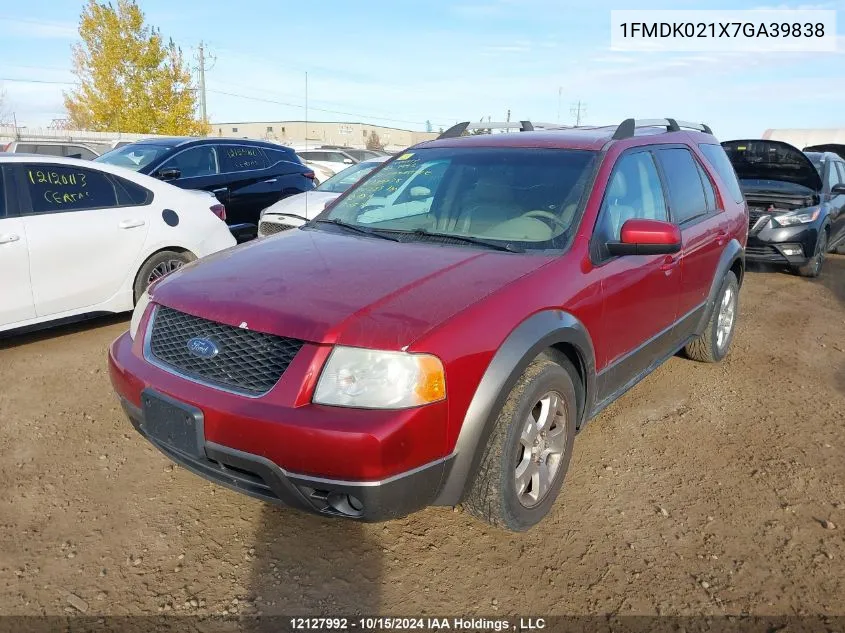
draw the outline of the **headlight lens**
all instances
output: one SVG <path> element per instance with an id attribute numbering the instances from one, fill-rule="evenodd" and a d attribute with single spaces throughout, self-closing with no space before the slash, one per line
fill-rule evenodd
<path id="1" fill-rule="evenodd" d="M 318 404 L 363 408 L 397 409 L 413 407 L 445 399 L 445 376 L 441 361 L 433 355 L 369 350 L 360 348 L 337 346 L 332 351 L 320 376 L 313 399 Z"/>
<path id="2" fill-rule="evenodd" d="M 784 227 L 810 223 L 816 220 L 819 216 L 821 209 L 817 207 L 812 209 L 804 209 L 781 215 L 773 216 L 772 220 L 777 226 Z"/>
<path id="3" fill-rule="evenodd" d="M 135 339 L 141 320 L 145 311 L 151 300 L 151 298 L 146 290 L 141 296 L 135 306 L 131 319 L 129 332 L 131 339 Z"/>

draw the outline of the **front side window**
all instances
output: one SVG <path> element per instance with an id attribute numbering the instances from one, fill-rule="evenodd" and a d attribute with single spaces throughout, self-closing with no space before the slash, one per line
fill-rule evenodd
<path id="1" fill-rule="evenodd" d="M 101 172 L 62 165 L 38 164 L 28 164 L 23 166 L 24 185 L 28 188 L 33 214 L 51 213 L 118 206 L 118 191 L 110 176 Z"/>
<path id="2" fill-rule="evenodd" d="M 841 183 L 845 183 L 845 163 L 839 162 L 837 161 L 835 164 L 838 170 L 839 174 L 839 182 Z"/>
<path id="3" fill-rule="evenodd" d="M 702 152 L 709 163 L 716 171 L 723 182 L 727 187 L 735 202 L 740 203 L 744 200 L 740 185 L 737 178 L 735 170 L 722 146 L 714 144 L 700 144 L 699 148 Z"/>
<path id="4" fill-rule="evenodd" d="M 656 152 L 666 178 L 672 217 L 675 222 L 680 224 L 707 213 L 707 204 L 701 179 L 699 175 L 697 164 L 690 151 L 682 148 L 673 148 L 669 149 L 661 149 Z"/>
<path id="5" fill-rule="evenodd" d="M 158 171 L 173 169 L 179 170 L 181 178 L 189 178 L 213 175 L 220 172 L 217 155 L 213 146 L 207 145 L 200 145 L 179 152 L 160 166 Z"/>
<path id="6" fill-rule="evenodd" d="M 829 192 L 840 182 L 838 173 L 836 169 L 836 164 L 833 160 L 827 160 L 828 168 L 827 187 Z"/>
<path id="7" fill-rule="evenodd" d="M 663 221 L 668 221 L 667 209 L 660 180 L 652 154 L 646 150 L 624 155 L 619 159 L 610 178 L 603 201 L 596 232 L 596 236 L 600 259 L 604 259 L 610 256 L 606 249 L 606 242 L 619 240 L 623 224 L 630 219 L 649 219 Z"/>
<path id="8" fill-rule="evenodd" d="M 400 240 L 425 239 L 459 245 L 482 241 L 513 245 L 522 249 L 538 250 L 566 248 L 574 231 L 579 208 L 597 159 L 597 152 L 577 150 L 504 148 L 433 148 L 404 153 L 356 186 L 321 218 L 392 233 Z M 447 241 L 448 236 L 471 238 Z"/>

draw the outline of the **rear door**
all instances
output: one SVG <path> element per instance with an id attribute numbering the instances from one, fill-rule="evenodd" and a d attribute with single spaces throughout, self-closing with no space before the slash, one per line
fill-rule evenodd
<path id="1" fill-rule="evenodd" d="M 681 228 L 683 247 L 680 256 L 682 284 L 679 297 L 677 338 L 681 339 L 691 333 L 707 300 L 722 251 L 728 239 L 726 216 L 722 211 L 722 203 L 707 172 L 688 148 L 679 146 L 657 149 L 656 154 L 668 195 L 671 220 Z"/>
<path id="2" fill-rule="evenodd" d="M 179 177 L 169 182 L 183 189 L 205 190 L 215 194 L 222 204 L 227 205 L 229 192 L 226 176 L 220 173 L 219 158 L 216 148 L 210 144 L 201 144 L 186 148 L 177 152 L 155 169 L 154 173 L 158 174 L 166 170 L 175 169 L 179 171 Z"/>
<path id="3" fill-rule="evenodd" d="M 22 219 L 28 242 L 33 299 L 37 316 L 50 316 L 95 306 L 112 298 L 121 288 L 141 253 L 151 222 L 155 220 L 152 210 L 152 193 L 136 184 L 97 170 L 68 165 L 44 163 L 21 164 L 16 176 L 22 185 Z"/>
<path id="4" fill-rule="evenodd" d="M 271 160 L 260 147 L 247 145 L 222 144 L 218 146 L 221 172 L 226 176 L 228 189 L 227 220 L 230 224 L 248 223 L 257 225 L 260 212 L 283 197 L 280 192 L 286 186 L 280 170 L 271 169 Z"/>
<path id="5" fill-rule="evenodd" d="M 6 165 L 0 172 L 0 328 L 36 317 L 30 281 L 29 258 L 25 229 L 22 220 L 17 214 L 17 198 L 14 181 L 14 169 Z"/>

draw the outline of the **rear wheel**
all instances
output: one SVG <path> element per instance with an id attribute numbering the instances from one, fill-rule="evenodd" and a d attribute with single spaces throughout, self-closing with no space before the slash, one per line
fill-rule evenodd
<path id="1" fill-rule="evenodd" d="M 191 253 L 171 251 L 162 251 L 152 255 L 141 267 L 136 277 L 134 285 L 134 302 L 136 303 L 143 293 L 152 282 L 196 259 Z"/>
<path id="2" fill-rule="evenodd" d="M 825 227 L 820 231 L 813 256 L 804 264 L 797 268 L 797 273 L 804 277 L 814 278 L 819 276 L 823 267 L 827 251 L 828 235 L 827 229 Z"/>
<path id="3" fill-rule="evenodd" d="M 710 318 L 703 333 L 686 345 L 685 350 L 688 357 L 693 360 L 712 363 L 721 361 L 727 354 L 733 338 L 738 310 L 738 282 L 734 273 L 730 270 L 724 278 Z"/>
<path id="4" fill-rule="evenodd" d="M 511 391 L 498 416 L 464 506 L 469 513 L 491 524 L 514 531 L 524 531 L 536 524 L 548 514 L 560 490 L 571 458 L 582 386 L 576 370 L 564 356 L 541 355 L 530 364 Z"/>

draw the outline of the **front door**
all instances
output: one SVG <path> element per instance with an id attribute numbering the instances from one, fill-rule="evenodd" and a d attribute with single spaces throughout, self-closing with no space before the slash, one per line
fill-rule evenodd
<path id="1" fill-rule="evenodd" d="M 681 272 L 678 255 L 636 255 L 612 257 L 603 245 L 610 241 L 619 241 L 621 228 L 626 220 L 636 218 L 668 220 L 667 207 L 653 154 L 646 150 L 636 150 L 622 155 L 614 167 L 603 202 L 593 239 L 593 257 L 597 267 L 604 268 L 602 285 L 603 305 L 600 332 L 595 338 L 597 359 L 600 369 L 597 382 L 599 403 L 617 393 L 672 350 L 671 331 L 677 316 L 679 295 L 681 287 Z"/>

